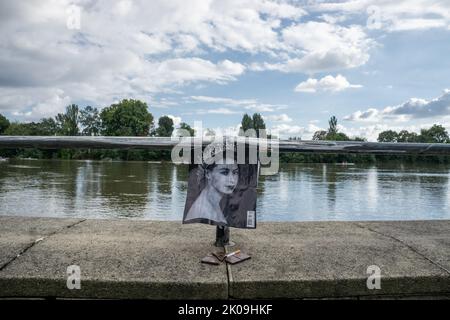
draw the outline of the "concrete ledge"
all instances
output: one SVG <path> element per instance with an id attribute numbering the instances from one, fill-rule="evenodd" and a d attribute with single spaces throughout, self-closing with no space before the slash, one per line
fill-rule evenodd
<path id="1" fill-rule="evenodd" d="M 58 232 L 62 229 L 82 221 L 84 219 L 59 219 L 37 218 L 0 217 L 0 268 L 16 257 L 20 253 L 33 245 L 36 240 L 41 238 Z"/>
<path id="2" fill-rule="evenodd" d="M 0 297 L 52 297 L 95 298 L 182 299 L 222 299 L 228 297 L 226 266 L 211 266 L 199 263 L 199 259 L 213 250 L 212 241 L 216 232 L 211 227 L 200 225 L 183 226 L 176 222 L 152 222 L 117 220 L 87 220 L 70 228 L 65 228 L 31 247 L 22 255 L 0 271 Z M 23 224 L 31 225 L 38 220 L 27 218 L 0 218 L 0 246 L 5 250 L 4 241 L 5 228 L 9 244 L 14 236 L 14 225 L 19 226 Z M 81 270 L 81 290 L 68 290 L 66 284 L 67 277 L 66 272 L 69 265 L 79 265 Z M 47 219 L 47 224 L 60 223 L 66 219 Z M 22 228 L 17 234 L 17 238 L 22 238 L 27 228 Z M 16 249 L 12 245 L 11 252 Z"/>
<path id="3" fill-rule="evenodd" d="M 230 296 L 234 298 L 326 298 L 408 296 L 450 296 L 450 273 L 447 269 L 450 265 L 450 221 L 432 221 L 404 222 L 369 222 L 365 223 L 341 222 L 267 223 L 258 225 L 258 229 L 244 231 L 240 230 L 233 232 L 233 240 L 240 244 L 243 251 L 252 253 L 253 257 L 247 264 L 231 266 Z M 367 267 L 376 264 L 381 270 L 381 290 L 371 290 L 367 289 Z M 409 244 L 395 238 L 398 235 L 408 240 Z"/>
<path id="4" fill-rule="evenodd" d="M 183 225 L 177 222 L 0 217 L 0 298 L 17 297 L 43 297 L 115 299 L 120 298 L 165 299 L 290 298 L 298 299 L 311 298 L 406 298 L 410 297 L 433 298 L 450 298 L 450 221 L 370 222 L 326 222 L 260 223 L 256 230 L 232 230 L 231 235 L 238 248 L 252 255 L 252 259 L 236 266 L 210 266 L 199 263 L 201 257 L 216 249 L 211 245 L 215 235 L 215 227 L 203 225 Z M 81 290 L 69 290 L 66 286 L 66 270 L 69 265 L 78 265 L 81 269 Z M 367 268 L 370 264 L 380 266 L 382 274 L 380 290 L 367 290 Z"/>

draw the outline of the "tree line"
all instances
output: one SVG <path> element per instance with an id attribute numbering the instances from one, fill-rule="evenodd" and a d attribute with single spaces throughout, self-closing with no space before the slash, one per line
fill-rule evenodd
<path id="1" fill-rule="evenodd" d="M 107 136 L 171 136 L 174 130 L 174 124 L 172 119 L 167 116 L 163 116 L 158 119 L 158 126 L 155 127 L 153 115 L 148 111 L 148 107 L 146 103 L 138 100 L 129 99 L 125 99 L 100 111 L 97 108 L 89 106 L 82 108 L 74 104 L 67 106 L 64 113 L 59 113 L 54 117 L 44 118 L 37 122 L 30 122 L 26 123 L 16 122 L 11 122 L 0 114 L 0 134 L 9 135 L 29 135 L 34 136 L 39 135 L 82 136 L 96 136 L 100 135 Z M 185 123 L 181 123 L 180 127 L 192 131 L 191 127 Z"/>
<path id="2" fill-rule="evenodd" d="M 125 99 L 101 110 L 90 106 L 82 108 L 74 104 L 67 106 L 64 113 L 59 113 L 54 117 L 44 118 L 37 122 L 10 122 L 7 118 L 0 114 L 0 135 L 37 136 L 59 135 L 68 136 L 153 136 L 166 137 L 179 134 L 175 130 L 184 129 L 193 137 L 196 131 L 188 124 L 182 121 L 177 129 L 169 116 L 163 116 L 159 118 L 156 126 L 154 117 L 148 110 L 148 104 L 139 100 Z M 10 150 L 0 150 L 0 156 L 7 157 L 53 158 L 70 159 L 103 159 L 126 160 L 170 160 L 170 151 L 164 150 L 96 150 L 82 149 L 72 150 L 68 149 L 52 150 L 24 149 L 12 149 Z M 412 162 L 421 161 L 445 163 L 450 163 L 448 156 L 417 156 L 413 155 L 403 156 L 394 155 L 390 156 L 376 155 L 280 153 L 280 161 L 290 163 L 337 163 L 370 163 L 388 161 L 401 161 Z M 421 129 L 419 134 L 403 130 L 399 132 L 389 130 L 381 132 L 378 137 L 378 142 L 404 142 L 449 143 L 450 139 L 447 131 L 441 125 L 434 125 L 428 129 Z M 313 140 L 347 141 L 366 141 L 360 137 L 350 137 L 339 131 L 337 118 L 333 115 L 328 122 L 329 126 L 327 130 L 320 130 L 314 133 Z M 259 129 L 266 129 L 266 125 L 262 116 L 258 112 L 252 115 L 244 114 L 241 123 L 241 130 L 255 129 L 257 134 Z M 207 135 L 215 135 L 214 130 L 206 129 Z M 301 137 L 290 137 L 289 140 L 301 140 Z"/>
<path id="3" fill-rule="evenodd" d="M 450 156 L 431 156 L 409 155 L 375 155 L 353 154 L 311 154 L 289 153 L 281 153 L 280 158 L 281 162 L 288 162 L 329 163 L 371 163 L 394 162 L 417 163 L 415 162 L 438 163 L 450 163 Z M 450 143 L 449 134 L 443 126 L 434 124 L 431 128 L 421 130 L 419 134 L 405 130 L 398 132 L 391 130 L 384 131 L 380 133 L 377 139 L 378 142 L 391 142 L 395 143 L 399 142 L 410 143 Z M 329 120 L 329 126 L 328 130 L 324 130 L 316 131 L 313 136 L 313 140 L 346 141 L 366 141 L 366 139 L 359 137 L 351 138 L 342 132 L 338 132 L 337 117 L 333 116 Z M 289 139 L 300 139 L 297 137 L 292 137 Z"/>
<path id="4" fill-rule="evenodd" d="M 54 117 L 44 118 L 37 122 L 11 122 L 0 114 L 0 134 L 7 135 L 30 136 L 99 136 L 159 136 L 164 137 L 171 136 L 175 129 L 173 119 L 168 116 L 163 116 L 158 119 L 156 127 L 153 115 L 148 110 L 147 103 L 137 100 L 125 99 L 100 111 L 96 107 L 87 106 L 82 108 L 74 104 L 67 106 L 64 113 L 59 113 Z M 19 149 L 12 150 L 0 150 L 0 156 L 13 157 L 80 159 L 103 159 L 128 160 L 170 160 L 170 152 L 163 150 L 90 150 L 79 149 L 75 150 L 63 149 L 55 150 Z M 186 123 L 181 123 L 178 129 L 185 129 L 193 136 L 194 130 Z"/>

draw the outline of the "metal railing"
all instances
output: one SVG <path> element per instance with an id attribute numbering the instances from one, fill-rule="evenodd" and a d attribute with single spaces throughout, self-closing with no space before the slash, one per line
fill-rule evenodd
<path id="1" fill-rule="evenodd" d="M 156 150 L 171 149 L 176 146 L 205 146 L 211 143 L 215 138 L 199 138 L 189 137 L 179 138 L 157 137 L 107 137 L 99 136 L 93 137 L 89 136 L 0 136 L 0 148 L 23 148 L 56 149 L 62 148 L 73 149 L 79 148 L 94 149 L 152 149 Z M 276 146 L 280 152 L 323 153 L 342 153 L 347 154 L 351 153 L 368 154 L 407 154 L 430 155 L 450 155 L 450 144 L 442 143 L 387 143 L 356 141 L 319 141 L 285 140 L 251 138 L 247 137 L 239 137 L 237 138 L 249 145 L 256 145 L 260 148 L 271 148 Z"/>

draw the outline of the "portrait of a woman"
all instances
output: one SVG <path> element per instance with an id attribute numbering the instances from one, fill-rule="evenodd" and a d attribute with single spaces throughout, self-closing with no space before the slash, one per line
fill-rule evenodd
<path id="1" fill-rule="evenodd" d="M 258 173 L 258 166 L 255 164 L 237 164 L 235 160 L 229 159 L 221 163 L 190 165 L 188 187 L 183 223 L 201 223 L 240 228 L 256 228 L 256 204 Z"/>
<path id="2" fill-rule="evenodd" d="M 208 220 L 214 222 L 219 225 L 227 225 L 227 220 L 221 207 L 221 201 L 225 195 L 231 195 L 236 188 L 239 180 L 239 166 L 235 163 L 230 164 L 215 164 L 207 165 L 203 164 L 199 166 L 197 174 L 205 181 L 205 186 L 190 208 L 185 217 L 185 222 L 192 222 L 202 220 Z"/>

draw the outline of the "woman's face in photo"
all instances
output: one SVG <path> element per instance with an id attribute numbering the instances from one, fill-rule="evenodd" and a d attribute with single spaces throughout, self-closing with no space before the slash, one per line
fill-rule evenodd
<path id="1" fill-rule="evenodd" d="M 219 192 L 223 194 L 230 194 L 233 192 L 237 185 L 239 177 L 239 170 L 237 164 L 217 164 L 209 173 L 209 180 L 211 185 Z"/>

